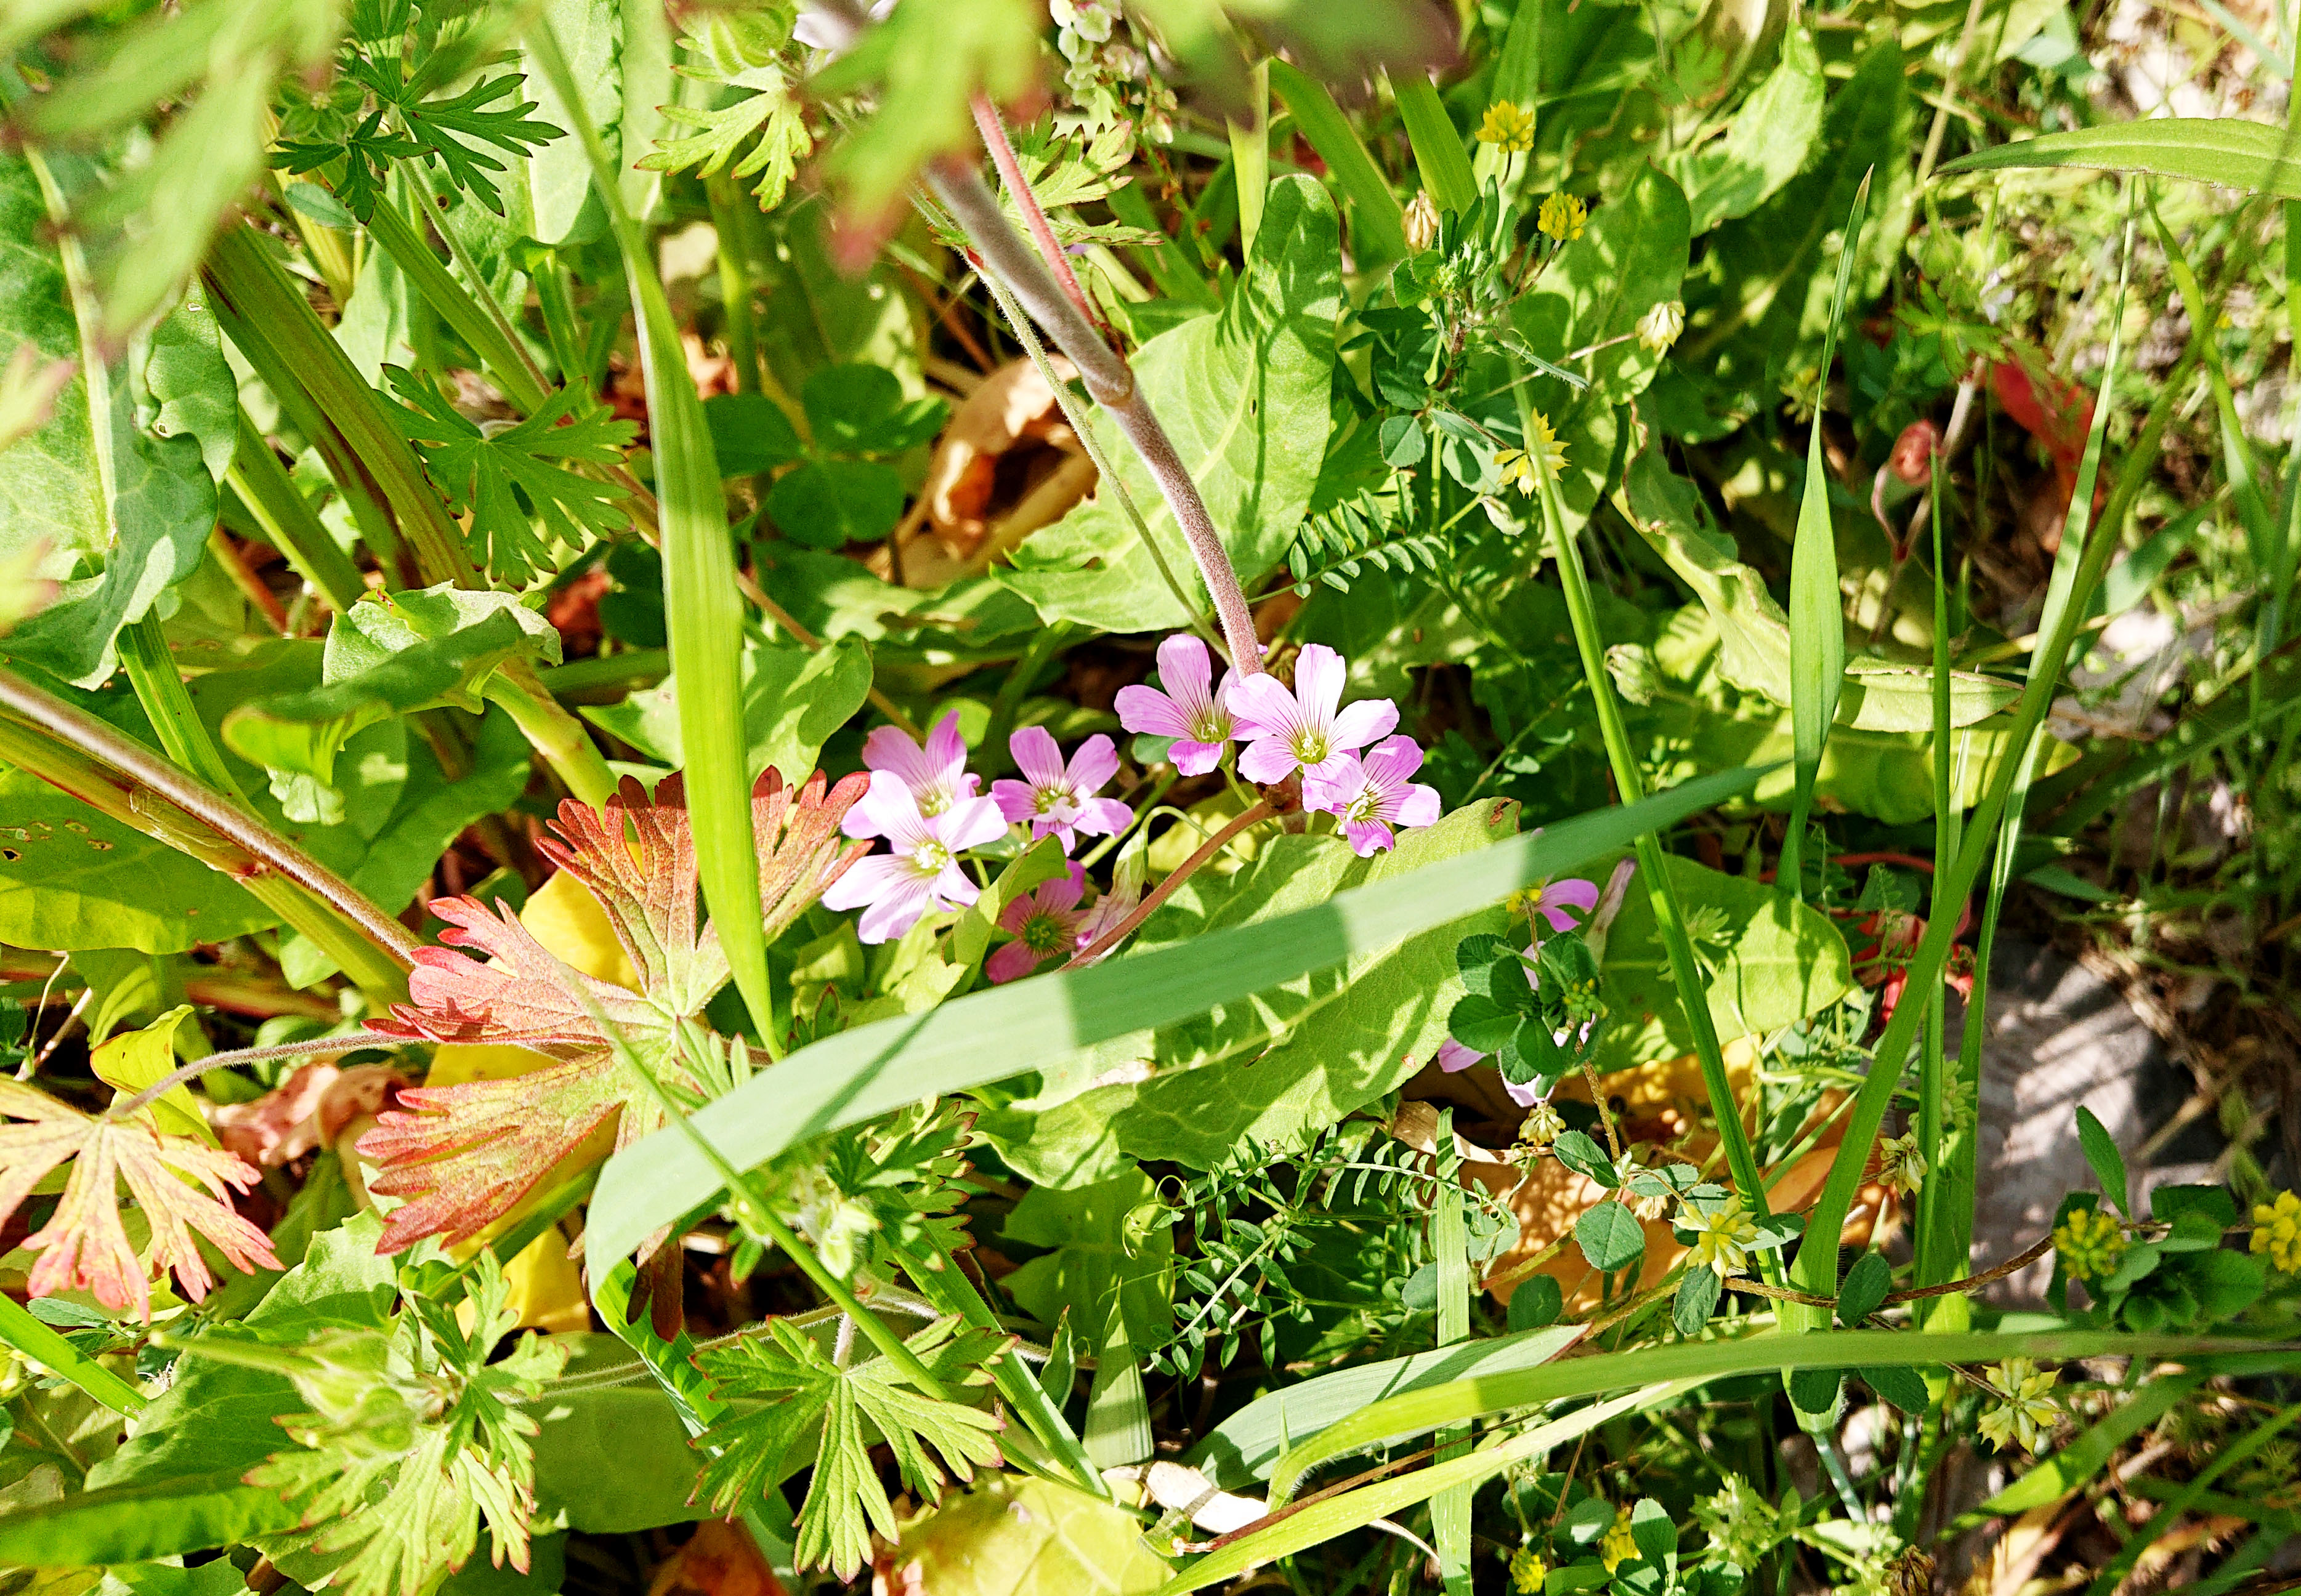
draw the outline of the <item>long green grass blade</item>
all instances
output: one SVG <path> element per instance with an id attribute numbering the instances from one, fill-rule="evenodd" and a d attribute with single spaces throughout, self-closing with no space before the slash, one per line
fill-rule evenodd
<path id="1" fill-rule="evenodd" d="M 1476 177 L 1462 142 L 1434 86 L 1420 71 L 1410 71 L 1392 80 L 1399 113 L 1406 129 L 1424 186 L 1439 209 L 1466 214 L 1477 201 Z"/>
<path id="2" fill-rule="evenodd" d="M 1954 1228 L 1943 1208 L 1952 1196 L 1943 1154 L 1951 1082 L 1945 1079 L 1945 990 L 1938 981 L 1925 990 L 1927 1010 L 1920 1060 L 1919 1135 L 1926 1168 L 1918 1199 L 1915 1243 L 1920 1284 L 1939 1284 L 1962 1274 L 1963 1246 L 1945 1246 Z M 1950 677 L 1951 656 L 1945 525 L 1951 505 L 1946 464 L 1939 448 L 1930 454 L 1930 514 L 1934 632 L 1933 777 L 1936 824 L 1934 856 L 1936 869 L 1928 912 L 1930 918 L 1957 915 L 1962 906 L 1946 898 L 1941 866 L 1956 856 L 1960 841 L 1960 812 L 1953 804 Z M 1945 1306 L 1955 1300 L 1954 1316 L 1963 1314 L 1962 1299 L 1945 1299 Z M 1971 1193 L 1968 1191 L 1965 1233 L 1970 1235 Z M 1964 1328 L 1961 1323 L 1936 1324 L 1936 1328 Z"/>
<path id="3" fill-rule="evenodd" d="M 1827 1331 L 1799 1336 L 1756 1334 L 1735 1341 L 1679 1342 L 1559 1361 L 1539 1367 L 1469 1379 L 1376 1402 L 1287 1451 L 1272 1469 L 1273 1507 L 1288 1498 L 1307 1473 L 1326 1462 L 1388 1441 L 1429 1433 L 1443 1425 L 1634 1386 L 1805 1368 L 1854 1368 L 1984 1364 L 2015 1357 L 2050 1361 L 2114 1356 L 2188 1359 L 2218 1352 L 2257 1354 L 2260 1343 L 2206 1338 L 2086 1332 L 1940 1334 L 1910 1330 Z M 2282 1354 L 2301 1367 L 2301 1348 Z"/>
<path id="4" fill-rule="evenodd" d="M 1823 439 L 1823 401 L 1867 210 L 1870 175 L 1866 173 L 1855 196 L 1844 237 L 1819 372 L 1803 493 L 1794 539 L 1788 609 L 1791 645 L 1791 697 L 1795 768 L 1795 795 L 1777 872 L 1777 882 L 1795 897 L 1803 898 L 1803 850 L 1820 759 L 1837 709 L 1845 672 L 1845 630 Z"/>
<path id="5" fill-rule="evenodd" d="M 1467 1197 L 1459 1180 L 1460 1158 L 1452 1127 L 1452 1109 L 1439 1113 L 1435 1159 L 1439 1182 L 1435 1196 L 1430 1225 L 1432 1251 L 1438 1273 L 1437 1341 L 1442 1348 L 1468 1339 L 1471 1281 L 1465 1210 Z M 1441 1576 L 1447 1596 L 1472 1596 L 1471 1554 L 1471 1513 L 1474 1487 L 1467 1483 L 1449 1486 L 1432 1499 L 1433 1537 L 1439 1554 Z M 1442 1428 L 1437 1437 L 1437 1461 L 1440 1466 L 1467 1455 L 1469 1450 L 1468 1426 Z"/>
<path id="6" fill-rule="evenodd" d="M 693 1114 L 687 1123 L 741 1169 L 753 1167 L 796 1143 L 927 1098 L 1050 1066 L 1103 1040 L 1167 1024 L 1458 919 L 1516 890 L 1621 848 L 1641 832 L 1672 824 L 1750 790 L 1762 772 L 1742 770 L 1699 779 L 1644 802 L 1594 813 L 1386 882 L 1346 891 L 1326 903 L 1258 925 L 1221 930 L 1191 943 L 972 994 L 924 1013 L 881 1020 L 825 1039 Z M 588 1215 L 587 1255 L 595 1275 L 632 1254 L 644 1237 L 713 1199 L 721 1179 L 682 1131 L 664 1130 L 615 1156 L 604 1171 Z"/>
<path id="7" fill-rule="evenodd" d="M 2291 199 L 2301 199 L 2301 149 L 2287 129 L 2234 118 L 2164 118 L 2051 134 L 1977 151 L 1942 166 L 1941 175 L 2026 168 L 2069 167 L 2147 174 L 2208 183 Z"/>
<path id="8" fill-rule="evenodd" d="M 2238 1441 L 2218 1450 L 2203 1469 L 2165 1502 L 2159 1511 L 2125 1542 L 2120 1552 L 2106 1564 L 2088 1587 L 2086 1596 L 2111 1596 L 2146 1552 L 2155 1545 L 2215 1481 L 2264 1447 L 2301 1416 L 2301 1405 L 2287 1407 Z"/>
<path id="9" fill-rule="evenodd" d="M 2101 393 L 2080 466 L 2063 546 L 2078 562 L 2057 605 L 2051 589 L 2029 681 L 2012 713 L 2012 746 L 2027 750 L 2038 734 L 2091 594 L 2119 546 L 2116 539 L 2088 525 L 2121 352 L 2121 318 L 2131 258 L 2132 223 L 2128 219 Z M 1925 1008 L 1922 1002 L 1898 1006 L 1874 1049 L 1869 1073 L 1848 1113 L 1844 1137 L 1820 1197 L 1808 1216 L 1807 1234 L 1834 1238 L 1842 1229 L 1882 1121 L 1897 1087 Z M 2029 761 L 2019 756 L 2002 762 L 1973 815 L 1944 888 L 1947 901 L 1959 902 L 1970 892 L 1997 836 L 2016 779 L 2025 775 Z M 1921 991 L 1941 980 L 1955 929 L 1954 920 L 1939 915 L 1930 922 L 1907 967 L 1909 989 Z M 1802 1247 L 1791 1273 L 1792 1283 L 1811 1294 L 1837 1297 L 1838 1249 L 1830 1245 Z M 1830 1311 L 1787 1301 L 1782 1304 L 1783 1323 L 1793 1330 L 1819 1330 L 1828 1324 Z M 1978 1046 L 1978 1026 L 1967 1032 Z"/>
<path id="10" fill-rule="evenodd" d="M 1388 181 L 1376 165 L 1357 132 L 1325 86 L 1283 60 L 1273 58 L 1268 63 L 1270 87 L 1292 115 L 1296 127 L 1326 165 L 1329 180 L 1339 188 L 1352 207 L 1352 250 L 1362 270 L 1404 258 L 1410 251 L 1403 230 L 1403 212 Z"/>
<path id="11" fill-rule="evenodd" d="M 608 213 L 638 316 L 640 353 L 645 377 L 659 504 L 669 652 L 676 681 L 686 787 L 704 895 L 738 988 L 762 1039 L 774 1035 L 777 1024 L 770 999 L 739 677 L 744 615 L 715 449 L 670 306 L 641 228 L 623 204 L 613 163 L 587 113 L 548 21 L 538 18 L 528 38 L 590 156 L 594 188 Z"/>

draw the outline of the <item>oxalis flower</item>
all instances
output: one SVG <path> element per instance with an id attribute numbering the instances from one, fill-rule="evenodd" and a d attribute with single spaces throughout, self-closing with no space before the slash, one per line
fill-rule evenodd
<path id="1" fill-rule="evenodd" d="M 832 910 L 865 909 L 857 929 L 861 942 L 878 943 L 899 938 L 931 909 L 948 910 L 972 905 L 980 892 L 960 866 L 959 855 L 999 838 L 1008 823 L 992 798 L 964 798 L 933 816 L 923 814 L 904 781 L 890 771 L 874 771 L 867 793 L 849 814 L 842 826 L 849 836 L 884 838 L 891 851 L 860 859 L 824 893 L 821 902 Z"/>
<path id="2" fill-rule="evenodd" d="M 1545 881 L 1537 886 L 1511 895 L 1504 906 L 1512 914 L 1540 915 L 1555 932 L 1563 933 L 1575 930 L 1580 918 L 1594 909 L 1601 895 L 1594 882 L 1582 878 L 1566 878 L 1552 882 Z"/>
<path id="3" fill-rule="evenodd" d="M 1231 680 L 1226 686 L 1225 699 L 1237 720 L 1237 735 L 1249 741 L 1238 762 L 1241 774 L 1261 785 L 1274 784 L 1300 771 L 1306 781 L 1340 777 L 1343 756 L 1389 735 L 1397 723 L 1397 709 L 1389 700 L 1362 700 L 1343 708 L 1339 706 L 1346 673 L 1343 658 L 1330 647 L 1305 645 L 1297 656 L 1293 692 L 1267 673 Z"/>
<path id="4" fill-rule="evenodd" d="M 1407 736 L 1390 736 L 1363 756 L 1344 753 L 1329 761 L 1325 773 L 1304 780 L 1305 806 L 1335 815 L 1354 852 L 1363 857 L 1395 846 L 1393 826 L 1421 827 L 1435 823 L 1441 815 L 1441 799 L 1435 788 L 1409 781 L 1423 763 L 1423 750 Z"/>
<path id="5" fill-rule="evenodd" d="M 931 817 L 978 793 L 982 777 L 966 772 L 966 748 L 959 731 L 958 711 L 951 711 L 929 732 L 924 746 L 894 726 L 879 726 L 866 736 L 863 748 L 863 765 L 873 772 L 885 771 L 900 779 L 911 794 L 921 815 Z M 850 835 L 872 834 L 849 831 Z"/>
<path id="6" fill-rule="evenodd" d="M 1078 907 L 1084 891 L 1084 871 L 1073 862 L 1064 873 L 1008 904 L 998 923 L 1017 939 L 993 952 L 984 964 L 985 973 L 993 984 L 1008 982 L 1028 974 L 1050 959 L 1067 956 L 1082 943 L 1081 931 L 1088 915 Z"/>
<path id="7" fill-rule="evenodd" d="M 1165 639 L 1156 653 L 1163 691 L 1141 684 L 1122 688 L 1115 702 L 1122 726 L 1132 732 L 1174 739 L 1167 756 L 1181 776 L 1202 775 L 1215 769 L 1234 732 L 1234 718 L 1225 702 L 1236 675 L 1226 671 L 1219 689 L 1213 689 L 1211 655 L 1202 640 L 1185 632 Z"/>
<path id="8" fill-rule="evenodd" d="M 1025 780 L 1000 780 L 993 783 L 992 798 L 1007 822 L 1029 824 L 1033 842 L 1050 834 L 1057 836 L 1067 855 L 1075 844 L 1076 834 L 1115 835 L 1132 822 L 1133 811 L 1119 800 L 1092 796 L 1117 774 L 1118 762 L 1112 740 L 1098 733 L 1081 745 L 1066 765 L 1055 739 L 1042 727 L 1026 727 L 1010 735 L 1009 748 Z"/>

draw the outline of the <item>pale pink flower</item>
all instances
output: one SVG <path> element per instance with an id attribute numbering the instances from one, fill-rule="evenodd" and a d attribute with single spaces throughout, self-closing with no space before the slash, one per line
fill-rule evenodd
<path id="1" fill-rule="evenodd" d="M 1318 775 L 1306 777 L 1302 787 L 1305 806 L 1335 815 L 1354 852 L 1363 857 L 1394 846 L 1393 826 L 1423 827 L 1435 823 L 1441 813 L 1441 799 L 1435 788 L 1409 781 L 1423 762 L 1423 750 L 1407 736 L 1393 736 L 1376 745 L 1362 756 L 1348 753 L 1336 755 Z"/>
<path id="2" fill-rule="evenodd" d="M 1540 914 L 1548 920 L 1553 932 L 1562 933 L 1575 930 L 1579 921 L 1574 910 L 1586 915 L 1596 906 L 1600 894 L 1597 886 L 1588 880 L 1570 878 L 1542 884 L 1530 907 L 1532 912 Z"/>
<path id="3" fill-rule="evenodd" d="M 911 793 L 920 815 L 933 817 L 979 792 L 981 776 L 966 772 L 966 748 L 958 729 L 958 713 L 954 709 L 929 732 L 924 746 L 891 724 L 876 728 L 866 736 L 863 747 L 863 763 L 871 772 L 888 772 L 899 778 Z M 849 835 L 865 836 L 881 834 L 850 830 Z"/>
<path id="4" fill-rule="evenodd" d="M 1066 765 L 1054 738 L 1042 727 L 1026 727 L 1011 734 L 1009 748 L 1025 780 L 1000 780 L 993 783 L 992 798 L 1008 822 L 1029 823 L 1033 842 L 1050 834 L 1057 835 L 1066 854 L 1075 845 L 1075 834 L 1117 834 L 1133 822 L 1133 812 L 1124 802 L 1092 796 L 1117 774 L 1118 763 L 1112 739 L 1099 733 L 1082 744 Z"/>
<path id="5" fill-rule="evenodd" d="M 1080 933 L 1087 914 L 1078 907 L 1084 888 L 1084 872 L 1076 863 L 1070 863 L 1064 875 L 1042 883 L 1032 892 L 1010 902 L 1000 915 L 999 924 L 1016 937 L 990 956 L 983 969 L 993 984 L 1008 982 L 1029 974 L 1048 959 L 1066 957 L 1082 945 Z"/>
<path id="6" fill-rule="evenodd" d="M 820 899 L 829 909 L 866 909 L 858 927 L 859 940 L 876 944 L 900 937 L 931 909 L 949 910 L 974 904 L 980 891 L 958 865 L 959 855 L 1003 835 L 1007 824 L 992 798 L 967 797 L 933 815 L 925 815 L 902 778 L 890 770 L 874 771 L 866 796 L 849 811 L 842 825 L 849 836 L 885 838 L 892 851 L 870 855 L 853 865 Z"/>
<path id="7" fill-rule="evenodd" d="M 1123 727 L 1129 731 L 1174 739 L 1167 756 L 1181 776 L 1197 776 L 1215 770 L 1234 734 L 1234 721 L 1225 702 L 1236 674 L 1226 671 L 1219 689 L 1213 689 L 1211 657 L 1204 642 L 1190 633 L 1177 633 L 1162 641 L 1156 655 L 1164 691 L 1142 685 L 1130 685 L 1118 691 L 1115 704 Z"/>
<path id="8" fill-rule="evenodd" d="M 1226 700 L 1236 719 L 1236 736 L 1249 740 L 1238 764 L 1241 774 L 1259 784 L 1273 784 L 1301 769 L 1306 781 L 1340 775 L 1342 756 L 1388 735 L 1397 724 L 1397 707 L 1386 699 L 1362 700 L 1338 710 L 1346 672 L 1343 660 L 1333 648 L 1315 644 L 1303 647 L 1297 656 L 1293 693 L 1267 673 L 1233 679 L 1226 688 Z"/>

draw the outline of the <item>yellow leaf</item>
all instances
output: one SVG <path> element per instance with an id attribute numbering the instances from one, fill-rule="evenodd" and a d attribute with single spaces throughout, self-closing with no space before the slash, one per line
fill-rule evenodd
<path id="1" fill-rule="evenodd" d="M 114 1088 L 121 1098 L 131 1097 L 172 1073 L 176 1065 L 175 1033 L 194 1011 L 186 1004 L 165 1012 L 145 1029 L 115 1036 L 96 1048 L 90 1062 L 94 1074 Z M 220 1143 L 187 1086 L 180 1083 L 153 1101 L 144 1111 L 163 1133 L 193 1137 L 213 1148 Z"/>

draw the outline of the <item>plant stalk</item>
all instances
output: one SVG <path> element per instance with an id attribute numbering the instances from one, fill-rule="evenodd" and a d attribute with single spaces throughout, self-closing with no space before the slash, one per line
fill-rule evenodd
<path id="1" fill-rule="evenodd" d="M 526 660 L 511 660 L 497 668 L 482 689 L 481 697 L 503 707 L 536 752 L 548 761 L 576 798 L 595 809 L 602 809 L 619 782 L 581 721 L 558 704 Z"/>
<path id="2" fill-rule="evenodd" d="M 532 414 L 548 401 L 549 388 L 502 322 L 499 306 L 492 317 L 481 302 L 484 295 L 460 283 L 389 196 L 379 198 L 366 224 L 370 236 L 409 280 L 415 290 L 480 358 L 486 372 L 513 406 L 523 414 Z M 475 282 L 478 278 L 443 222 L 437 230 Z M 418 196 L 435 205 L 437 199 L 428 181 L 418 181 Z M 422 163 L 409 163 L 410 169 L 421 175 Z"/>
<path id="3" fill-rule="evenodd" d="M 338 613 L 345 613 L 367 591 L 362 575 L 298 491 L 263 435 L 242 408 L 237 446 L 225 479 L 261 530 L 300 576 Z"/>
<path id="4" fill-rule="evenodd" d="M 1279 813 L 1275 805 L 1267 798 L 1261 798 L 1226 825 L 1156 886 L 1129 915 L 1062 966 L 1066 970 L 1082 968 L 1099 961 L 1141 926 L 1180 885 L 1244 830 Z"/>
<path id="5" fill-rule="evenodd" d="M 1125 358 L 1105 345 L 1008 224 L 996 199 L 971 166 L 946 160 L 929 169 L 932 189 L 968 238 L 987 278 L 994 275 L 1050 336 L 1079 371 L 1090 394 L 1106 409 L 1138 454 L 1181 528 L 1210 597 L 1236 669 L 1249 675 L 1263 670 L 1261 649 L 1240 581 L 1199 491 Z"/>

